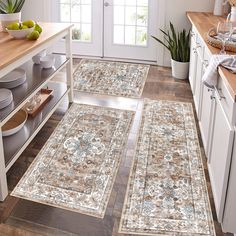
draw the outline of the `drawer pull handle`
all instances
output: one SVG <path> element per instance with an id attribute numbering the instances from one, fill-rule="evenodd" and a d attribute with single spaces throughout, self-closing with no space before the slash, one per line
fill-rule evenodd
<path id="1" fill-rule="evenodd" d="M 223 95 L 222 90 L 223 89 L 218 89 L 219 99 L 220 100 L 225 99 L 227 98 Z"/>
<path id="2" fill-rule="evenodd" d="M 203 63 L 205 67 L 208 67 L 209 63 L 209 61 L 208 60 L 204 60 L 204 63 Z"/>
<path id="3" fill-rule="evenodd" d="M 196 48 L 201 48 L 202 47 L 198 42 Z"/>

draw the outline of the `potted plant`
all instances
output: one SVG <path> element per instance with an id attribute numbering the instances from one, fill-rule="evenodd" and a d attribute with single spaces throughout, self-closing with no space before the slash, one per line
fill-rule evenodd
<path id="1" fill-rule="evenodd" d="M 25 0 L 0 0 L 0 21 L 2 25 L 3 31 L 5 31 L 5 28 L 11 23 L 15 22 L 19 22 L 21 19 L 21 10 L 25 2 Z"/>
<path id="2" fill-rule="evenodd" d="M 172 23 L 170 21 L 170 31 L 168 30 L 165 32 L 164 30 L 160 30 L 164 35 L 164 40 L 161 40 L 154 36 L 152 36 L 155 40 L 161 44 L 166 48 L 167 48 L 171 55 L 172 76 L 178 79 L 187 79 L 188 77 L 189 68 L 190 54 L 190 32 L 186 32 L 185 28 L 180 32 L 176 32 L 176 31 Z"/>

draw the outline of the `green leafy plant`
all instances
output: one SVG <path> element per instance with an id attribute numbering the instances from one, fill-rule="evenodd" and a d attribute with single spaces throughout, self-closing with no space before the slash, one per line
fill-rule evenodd
<path id="1" fill-rule="evenodd" d="M 164 35 L 164 40 L 161 40 L 154 36 L 151 37 L 154 38 L 154 39 L 165 47 L 170 51 L 171 57 L 174 60 L 180 62 L 189 62 L 190 58 L 190 32 L 188 32 L 184 29 L 180 32 L 176 32 L 176 31 L 172 23 L 170 21 L 170 30 L 165 31 L 161 29 L 160 30 Z"/>
<path id="2" fill-rule="evenodd" d="M 25 2 L 25 0 L 0 0 L 0 14 L 7 14 L 16 13 L 20 12 Z"/>

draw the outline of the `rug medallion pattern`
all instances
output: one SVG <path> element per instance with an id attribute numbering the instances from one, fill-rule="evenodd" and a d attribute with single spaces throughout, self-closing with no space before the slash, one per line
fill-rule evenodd
<path id="1" fill-rule="evenodd" d="M 121 159 L 122 153 L 125 148 L 126 142 L 135 112 L 122 110 L 85 105 L 73 104 L 63 119 L 53 133 L 36 158 L 14 190 L 11 195 L 21 198 L 89 215 L 101 218 L 103 219 L 106 209 Z"/>
<path id="2" fill-rule="evenodd" d="M 156 235 L 183 235 L 187 236 L 198 235 L 215 235 L 215 233 L 209 201 L 200 150 L 194 117 L 191 104 L 176 102 L 146 100 L 144 106 L 142 121 L 137 146 L 135 157 L 128 185 L 127 193 L 120 224 L 120 232 L 127 234 Z"/>
<path id="3" fill-rule="evenodd" d="M 95 60 L 83 59 L 80 63 L 76 70 L 74 74 L 74 89 L 81 92 L 85 92 L 98 94 L 118 96 L 137 98 L 141 97 L 142 93 L 146 80 L 150 66 L 149 65 L 135 64 L 117 62 L 103 61 Z"/>

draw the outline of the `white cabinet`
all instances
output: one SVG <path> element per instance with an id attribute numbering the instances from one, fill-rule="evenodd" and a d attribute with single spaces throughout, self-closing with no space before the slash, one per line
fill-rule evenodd
<path id="1" fill-rule="evenodd" d="M 194 26 L 193 27 L 193 31 L 194 33 L 191 38 L 191 49 L 190 72 L 189 79 L 193 95 L 195 107 L 200 128 L 204 148 L 208 163 L 208 167 L 217 216 L 218 220 L 222 225 L 224 232 L 236 233 L 236 189 L 235 185 L 236 175 L 236 142 L 235 138 L 236 110 L 236 103 L 234 97 L 232 97 L 227 83 L 227 79 L 218 77 L 218 82 L 216 87 L 213 91 L 203 84 L 202 77 L 208 65 L 212 55 L 210 49 Z"/>
<path id="2" fill-rule="evenodd" d="M 211 135 L 212 125 L 212 119 L 213 115 L 214 101 L 213 97 L 214 91 L 211 89 L 205 86 L 202 81 L 202 91 L 201 108 L 199 118 L 199 123 L 202 139 L 205 152 L 207 159 L 209 156 L 209 149 L 211 138 L 210 133 Z M 203 71 L 203 75 L 209 64 L 210 56 L 209 54 L 206 50 L 204 54 Z"/>
<path id="3" fill-rule="evenodd" d="M 201 108 L 201 104 L 202 88 L 202 84 L 203 66 L 203 54 L 202 50 L 204 49 L 202 47 L 198 42 L 197 47 L 197 58 L 196 67 L 195 84 L 195 89 L 193 94 L 196 111 L 198 118 L 200 118 L 200 112 L 199 112 Z"/>
<path id="4" fill-rule="evenodd" d="M 191 37 L 190 60 L 189 76 L 189 80 L 191 88 L 191 89 L 194 95 L 195 87 L 195 80 L 196 72 L 197 60 L 196 39 L 195 37 L 196 33 L 197 32 L 192 31 L 191 36 Z"/>
<path id="5" fill-rule="evenodd" d="M 203 86 L 202 95 L 201 118 L 201 119 L 199 122 L 199 123 L 201 134 L 202 139 L 205 152 L 207 159 L 209 156 L 209 148 L 210 144 L 211 136 L 210 136 L 212 128 L 212 119 L 214 108 L 214 104 L 215 102 L 213 98 L 214 91 L 205 86 Z"/>
<path id="6" fill-rule="evenodd" d="M 223 218 L 222 227 L 225 232 L 236 232 L 235 212 L 236 210 L 236 190 L 235 186 L 236 172 L 236 141 L 235 139 L 234 144 L 233 156 L 232 159 L 230 173 L 228 185 L 227 195 L 224 214 Z"/>
<path id="7" fill-rule="evenodd" d="M 221 98 L 217 89 L 215 92 L 215 104 L 213 124 L 212 135 L 212 140 L 211 147 L 210 156 L 208 160 L 208 166 L 211 183 L 214 199 L 217 216 L 219 222 L 222 222 L 223 215 L 226 195 L 228 178 L 231 160 L 232 152 L 232 148 L 234 137 L 234 131 L 231 125 L 228 120 L 221 103 Z"/>

